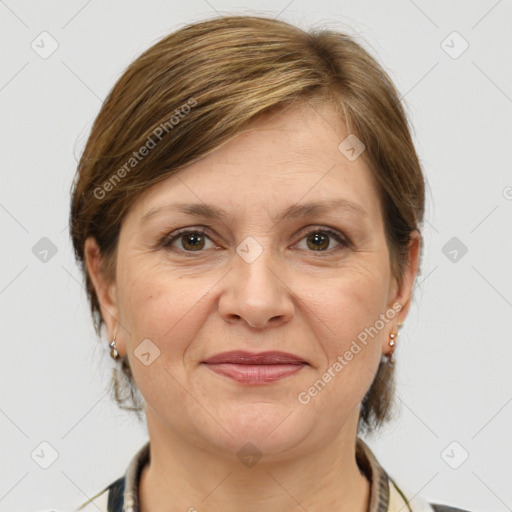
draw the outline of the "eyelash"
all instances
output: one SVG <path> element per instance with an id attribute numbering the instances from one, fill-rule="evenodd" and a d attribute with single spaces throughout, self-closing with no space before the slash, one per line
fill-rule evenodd
<path id="1" fill-rule="evenodd" d="M 164 236 L 160 242 L 160 246 L 169 250 L 177 251 L 192 257 L 195 257 L 195 253 L 201 253 L 205 250 L 189 251 L 182 249 L 173 248 L 172 243 L 185 235 L 194 234 L 200 234 L 207 237 L 211 240 L 206 231 L 207 228 L 204 227 L 200 228 L 183 228 Z M 303 234 L 301 240 L 314 233 L 320 233 L 328 235 L 341 245 L 342 247 L 332 248 L 322 251 L 307 251 L 312 253 L 316 253 L 320 255 L 320 257 L 330 255 L 333 250 L 351 247 L 351 243 L 340 235 L 338 232 L 330 228 L 323 228 L 315 227 Z"/>

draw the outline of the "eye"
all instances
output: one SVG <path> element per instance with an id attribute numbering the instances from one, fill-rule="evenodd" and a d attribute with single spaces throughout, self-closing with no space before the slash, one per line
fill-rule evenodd
<path id="1" fill-rule="evenodd" d="M 211 240 L 205 233 L 205 229 L 189 229 L 188 228 L 179 230 L 168 235 L 162 240 L 162 246 L 166 248 L 182 249 L 186 252 L 199 252 L 205 248 L 206 240 Z M 173 247 L 175 241 L 180 241 L 181 239 L 180 248 Z"/>
<path id="2" fill-rule="evenodd" d="M 204 249 L 217 247 L 205 232 L 206 228 L 184 228 L 167 235 L 161 240 L 161 246 L 170 250 L 182 251 L 186 253 L 200 252 Z M 337 249 L 349 247 L 350 242 L 344 239 L 342 235 L 336 231 L 328 228 L 314 228 L 304 233 L 301 242 L 304 240 L 306 245 L 306 250 L 310 252 L 330 252 Z M 337 242 L 338 247 L 331 248 L 331 238 Z M 213 246 L 207 247 L 208 240 Z M 179 246 L 174 245 L 179 242 Z"/>
<path id="3" fill-rule="evenodd" d="M 338 244 L 345 248 L 349 246 L 349 242 L 344 239 L 340 233 L 328 228 L 314 228 L 305 233 L 301 241 L 305 239 L 306 248 L 312 250 L 309 252 L 327 252 L 328 249 L 331 249 L 331 243 L 330 238 L 334 239 Z"/>

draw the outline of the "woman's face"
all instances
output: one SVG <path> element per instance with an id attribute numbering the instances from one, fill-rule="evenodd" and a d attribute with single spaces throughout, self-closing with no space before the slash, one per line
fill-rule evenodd
<path id="1" fill-rule="evenodd" d="M 236 454 L 247 442 L 276 457 L 309 451 L 343 433 L 355 437 L 360 404 L 373 379 L 382 353 L 388 353 L 389 335 L 406 314 L 416 268 L 413 263 L 399 291 L 392 276 L 381 207 L 371 174 L 362 157 L 352 160 L 338 146 L 348 136 L 332 108 L 294 107 L 278 115 L 257 120 L 251 128 L 208 156 L 146 191 L 134 204 L 121 225 L 115 283 L 102 289 L 102 277 L 94 271 L 94 245 L 88 242 L 88 262 L 103 307 L 110 337 L 118 320 L 117 346 L 121 355 L 127 355 L 137 385 L 145 399 L 149 430 L 218 452 Z M 284 364 L 275 368 L 230 364 L 204 364 L 210 357 L 230 351 L 264 352 L 279 351 L 295 355 L 303 364 Z M 221 210 L 222 216 L 209 214 Z"/>

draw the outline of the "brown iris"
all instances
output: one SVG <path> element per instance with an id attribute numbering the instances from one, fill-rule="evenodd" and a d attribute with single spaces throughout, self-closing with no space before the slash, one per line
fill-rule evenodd
<path id="1" fill-rule="evenodd" d="M 321 232 L 317 232 L 312 234 L 307 237 L 308 241 L 308 246 L 314 248 L 315 250 L 320 249 L 327 249 L 329 246 L 329 236 L 326 234 Z M 314 240 L 313 245 L 309 245 L 309 240 Z"/>
<path id="2" fill-rule="evenodd" d="M 184 249 L 189 250 L 199 250 L 203 249 L 204 245 L 204 235 L 200 233 L 190 233 L 182 236 L 182 245 Z M 189 247 L 186 247 L 188 243 Z"/>

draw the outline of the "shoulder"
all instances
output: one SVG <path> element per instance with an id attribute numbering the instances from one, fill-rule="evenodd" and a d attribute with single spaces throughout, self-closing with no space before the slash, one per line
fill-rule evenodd
<path id="1" fill-rule="evenodd" d="M 431 506 L 434 511 L 435 512 L 472 512 L 470 511 L 450 506 L 441 504 L 437 504 L 431 503 Z"/>
<path id="2" fill-rule="evenodd" d="M 123 505 L 123 497 L 125 485 L 125 476 L 119 478 L 106 487 L 77 508 L 75 512 L 121 512 Z"/>
<path id="3" fill-rule="evenodd" d="M 131 460 L 124 475 L 113 482 L 101 491 L 77 508 L 75 512 L 123 512 L 123 508 L 132 509 L 137 500 L 139 480 L 142 469 L 149 460 L 150 452 L 149 440 L 135 455 Z"/>
<path id="4" fill-rule="evenodd" d="M 414 512 L 472 512 L 467 510 L 454 507 L 444 504 L 434 503 L 420 496 L 415 495 L 403 487 L 399 487 L 393 479 L 389 476 L 390 484 L 390 498 L 388 512 L 402 511 L 408 509 Z M 414 502 L 409 502 L 406 497 L 406 496 L 414 496 Z"/>

